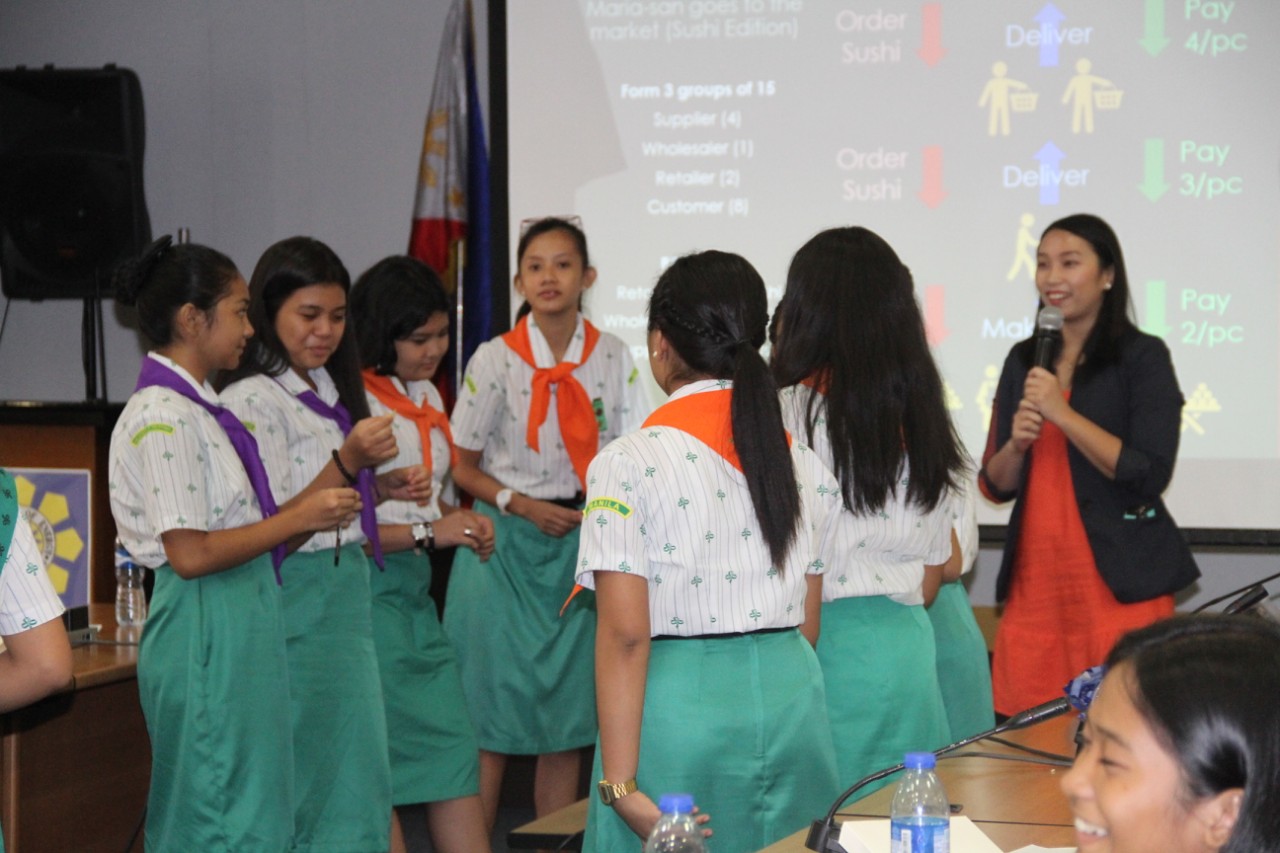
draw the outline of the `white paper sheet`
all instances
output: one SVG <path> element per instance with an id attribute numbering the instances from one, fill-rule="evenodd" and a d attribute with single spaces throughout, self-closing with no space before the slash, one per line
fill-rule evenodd
<path id="1" fill-rule="evenodd" d="M 890 853 L 890 821 L 886 819 L 873 819 L 867 820 L 849 819 L 842 824 L 839 840 L 848 853 Z M 953 816 L 950 820 L 950 853 L 1002 853 L 999 847 L 993 842 L 966 816 Z"/>

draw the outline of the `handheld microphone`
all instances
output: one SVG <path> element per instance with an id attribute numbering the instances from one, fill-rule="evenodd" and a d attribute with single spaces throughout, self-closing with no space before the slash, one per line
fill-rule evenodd
<path id="1" fill-rule="evenodd" d="M 1065 318 L 1060 308 L 1051 305 L 1043 307 L 1038 314 L 1033 365 L 1048 370 L 1053 371 L 1061 340 L 1061 332 Z"/>
<path id="2" fill-rule="evenodd" d="M 1024 728 L 1058 716 L 1073 708 L 1084 712 L 1092 700 L 1104 674 L 1104 666 L 1095 666 L 1084 671 L 1064 687 L 1065 696 L 1041 704 L 1018 713 L 991 729 L 968 737 L 933 751 L 935 756 L 942 756 L 975 742 L 1013 730 Z M 838 840 L 839 828 L 835 821 L 835 816 L 841 806 L 856 792 L 867 785 L 904 769 L 905 765 L 900 763 L 859 779 L 836 799 L 825 817 L 812 822 L 805 844 L 806 848 L 821 853 L 848 853 Z"/>

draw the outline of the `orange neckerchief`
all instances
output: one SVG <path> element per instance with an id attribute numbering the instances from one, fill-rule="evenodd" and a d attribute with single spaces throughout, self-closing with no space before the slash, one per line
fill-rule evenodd
<path id="1" fill-rule="evenodd" d="M 830 383 L 830 377 L 829 368 L 825 368 L 802 379 L 799 384 L 803 385 L 817 391 L 825 396 L 828 392 Z"/>
<path id="2" fill-rule="evenodd" d="M 665 426 L 680 430 L 696 438 L 716 452 L 741 472 L 742 466 L 734 445 L 732 434 L 731 405 L 732 390 L 727 389 L 699 392 L 667 402 L 654 411 L 642 427 Z M 787 441 L 790 447 L 792 437 L 788 431 Z"/>
<path id="3" fill-rule="evenodd" d="M 549 407 L 551 386 L 558 384 L 557 411 L 562 440 L 577 476 L 585 491 L 587 466 L 598 450 L 599 428 L 592 403 L 585 389 L 572 373 L 580 364 L 564 361 L 551 368 L 538 367 L 533 356 L 528 329 L 529 318 L 527 314 L 502 338 L 509 348 L 534 370 L 526 436 L 527 445 L 536 452 L 540 452 L 538 430 L 545 421 Z M 599 331 L 584 319 L 585 338 L 581 363 L 588 360 L 600 336 Z"/>
<path id="4" fill-rule="evenodd" d="M 433 427 L 439 427 L 447 439 L 452 464 L 457 464 L 457 455 L 452 436 L 448 417 L 442 412 L 432 407 L 425 398 L 421 406 L 415 405 L 407 395 L 401 392 L 389 376 L 379 375 L 371 368 L 361 371 L 365 389 L 394 413 L 412 420 L 419 431 L 423 454 L 423 463 L 430 475 L 433 467 L 430 433 Z"/>
<path id="5" fill-rule="evenodd" d="M 658 426 L 670 427 L 691 435 L 720 455 L 741 472 L 742 468 L 732 437 L 731 405 L 732 389 L 725 389 L 699 392 L 667 402 L 654 411 L 644 423 L 642 429 Z M 575 596 L 585 588 L 576 584 L 560 611 L 561 616 Z M 793 441 L 789 431 L 786 437 L 789 447 Z"/>

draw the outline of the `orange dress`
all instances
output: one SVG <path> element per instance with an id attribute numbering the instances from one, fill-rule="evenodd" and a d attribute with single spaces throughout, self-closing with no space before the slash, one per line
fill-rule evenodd
<path id="1" fill-rule="evenodd" d="M 1060 429 L 1046 421 L 1035 444 L 1022 494 L 1022 520 L 1010 591 L 997 631 L 993 663 L 994 706 L 998 713 L 1008 715 L 1062 696 L 1065 684 L 1085 669 L 1102 663 L 1118 638 L 1129 630 L 1147 625 L 1175 612 L 1172 594 L 1129 605 L 1118 602 L 1098 572 L 1079 512 L 1067 456 L 1068 441 Z"/>

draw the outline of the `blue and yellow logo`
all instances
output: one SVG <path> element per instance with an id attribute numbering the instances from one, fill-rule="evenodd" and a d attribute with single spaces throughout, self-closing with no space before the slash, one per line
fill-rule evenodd
<path id="1" fill-rule="evenodd" d="M 30 526 L 53 586 L 67 607 L 88 603 L 89 473 L 85 471 L 26 470 L 21 472 L 12 469 L 21 516 Z"/>

